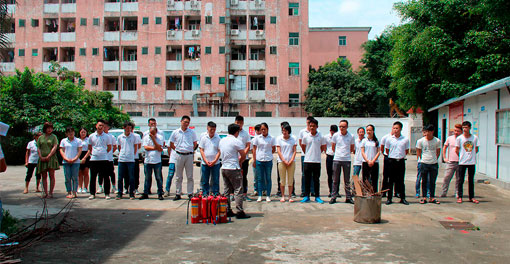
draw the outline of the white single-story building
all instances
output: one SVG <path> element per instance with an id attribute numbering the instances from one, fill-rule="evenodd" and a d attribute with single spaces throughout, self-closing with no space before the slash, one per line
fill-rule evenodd
<path id="1" fill-rule="evenodd" d="M 477 173 L 484 175 L 488 178 L 492 179 L 508 188 L 510 187 L 510 77 L 502 79 L 478 88 L 462 96 L 448 100 L 445 102 L 429 109 L 427 112 L 438 111 L 438 131 L 439 139 L 444 143 L 447 137 L 453 133 L 454 125 L 466 121 L 472 122 L 472 128 L 471 132 L 479 137 L 480 145 L 476 168 Z"/>

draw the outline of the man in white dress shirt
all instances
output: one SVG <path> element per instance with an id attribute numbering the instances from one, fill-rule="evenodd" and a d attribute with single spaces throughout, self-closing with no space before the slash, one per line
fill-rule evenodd
<path id="1" fill-rule="evenodd" d="M 390 175 L 389 176 L 389 190 L 387 196 L 387 205 L 392 204 L 393 190 L 393 185 L 394 185 L 399 195 L 401 204 L 410 205 L 406 200 L 404 178 L 405 180 L 405 162 L 406 156 L 409 152 L 410 144 L 409 139 L 401 134 L 401 131 L 403 126 L 401 122 L 398 121 L 393 124 L 393 136 L 385 141 L 385 151 L 388 156 L 388 162 Z"/>
<path id="2" fill-rule="evenodd" d="M 212 193 L 216 195 L 219 194 L 219 176 L 221 164 L 219 161 L 220 154 L 219 149 L 220 136 L 216 133 L 216 124 L 210 120 L 207 125 L 207 134 L 201 137 L 199 144 L 200 153 L 202 158 L 201 169 L 201 178 L 200 185 L 202 190 L 204 194 Z"/>

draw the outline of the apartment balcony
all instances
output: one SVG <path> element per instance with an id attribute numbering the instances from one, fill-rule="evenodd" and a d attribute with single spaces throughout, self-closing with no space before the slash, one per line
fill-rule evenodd
<path id="1" fill-rule="evenodd" d="M 126 2 L 122 4 L 122 11 L 125 12 L 137 12 L 138 10 L 138 2 Z"/>
<path id="2" fill-rule="evenodd" d="M 248 94 L 249 100 L 260 101 L 261 101 L 265 100 L 265 96 L 266 92 L 265 90 L 251 90 L 247 92 L 249 93 Z"/>
<path id="3" fill-rule="evenodd" d="M 234 100 L 246 100 L 246 91 L 244 90 L 242 91 L 230 91 L 230 98 Z"/>
<path id="4" fill-rule="evenodd" d="M 75 63 L 74 61 L 72 62 L 61 62 L 59 63 L 63 69 L 64 67 L 66 68 L 70 71 L 75 71 Z"/>
<path id="5" fill-rule="evenodd" d="M 265 31 L 263 30 L 250 30 L 249 33 L 249 39 L 252 40 L 265 40 Z"/>
<path id="6" fill-rule="evenodd" d="M 166 70 L 173 71 L 179 71 L 183 69 L 182 62 L 183 61 L 166 61 Z"/>
<path id="7" fill-rule="evenodd" d="M 104 4 L 104 11 L 107 12 L 120 12 L 120 2 L 108 2 Z"/>
<path id="8" fill-rule="evenodd" d="M 16 5 L 14 4 L 8 4 L 7 6 L 7 10 L 8 14 L 12 14 L 11 15 L 15 13 Z"/>
<path id="9" fill-rule="evenodd" d="M 231 9 L 238 10 L 246 10 L 248 5 L 248 1 L 234 0 L 230 0 L 231 2 Z"/>
<path id="10" fill-rule="evenodd" d="M 183 98 L 184 100 L 188 100 L 191 101 L 194 94 L 196 94 L 200 93 L 200 90 L 183 90 L 184 94 Z"/>
<path id="11" fill-rule="evenodd" d="M 231 39 L 234 40 L 245 40 L 247 39 L 246 35 L 246 31 L 237 29 L 231 29 L 230 31 Z"/>
<path id="12" fill-rule="evenodd" d="M 265 61 L 263 60 L 250 60 L 249 63 L 249 70 L 265 70 L 266 68 Z"/>
<path id="13" fill-rule="evenodd" d="M 103 41 L 119 41 L 120 39 L 120 32 L 118 31 L 113 31 L 107 32 L 109 31 L 105 32 L 104 31 Z"/>
<path id="14" fill-rule="evenodd" d="M 137 71 L 137 61 L 122 61 L 121 63 L 121 67 L 122 71 Z"/>
<path id="15" fill-rule="evenodd" d="M 61 9 L 62 7 L 62 13 L 76 13 L 76 4 L 74 3 L 63 3 Z"/>
<path id="16" fill-rule="evenodd" d="M 201 31 L 199 30 L 188 30 L 184 32 L 184 39 L 187 40 L 199 40 L 201 35 Z"/>
<path id="17" fill-rule="evenodd" d="M 61 33 L 61 41 L 64 42 L 72 42 L 76 41 L 76 33 L 74 32 L 65 32 Z"/>
<path id="18" fill-rule="evenodd" d="M 201 1 L 193 0 L 189 1 L 186 1 L 184 5 L 184 9 L 188 11 L 200 11 L 201 9 Z"/>
<path id="19" fill-rule="evenodd" d="M 122 41 L 134 41 L 138 40 L 138 32 L 136 31 L 128 31 L 126 32 L 122 32 Z"/>
<path id="20" fill-rule="evenodd" d="M 167 11 L 180 11 L 184 10 L 184 3 L 183 1 L 167 0 Z"/>
<path id="21" fill-rule="evenodd" d="M 46 42 L 59 42 L 59 38 L 60 34 L 57 32 L 53 32 L 49 33 L 43 33 L 43 41 Z"/>
<path id="22" fill-rule="evenodd" d="M 112 94 L 113 96 L 112 100 L 117 101 L 119 100 L 119 91 L 106 91 Z"/>
<path id="23" fill-rule="evenodd" d="M 230 66 L 231 70 L 246 70 L 246 60 L 232 60 Z"/>
<path id="24" fill-rule="evenodd" d="M 119 61 L 104 61 L 103 64 L 103 71 L 119 71 L 119 65 L 120 65 Z"/>
<path id="25" fill-rule="evenodd" d="M 173 40 L 178 41 L 182 40 L 183 35 L 183 31 L 179 30 L 168 30 L 167 33 L 167 40 Z"/>
<path id="26" fill-rule="evenodd" d="M 0 63 L 0 71 L 3 72 L 14 72 L 15 70 L 15 63 L 13 62 L 3 62 L 5 63 Z"/>
<path id="27" fill-rule="evenodd" d="M 49 62 L 43 62 L 43 66 L 42 71 L 45 72 L 49 72 L 50 70 L 51 63 Z"/>
<path id="28" fill-rule="evenodd" d="M 265 1 L 261 0 L 256 0 L 254 1 L 250 1 L 250 10 L 264 10 L 265 8 Z"/>
<path id="29" fill-rule="evenodd" d="M 201 69 L 201 64 L 200 60 L 188 60 L 184 61 L 184 70 L 189 71 L 197 71 Z"/>
<path id="30" fill-rule="evenodd" d="M 16 41 L 16 37 L 15 33 L 5 33 L 4 35 L 6 39 L 6 42 L 11 43 L 13 43 L 13 45 Z"/>
<path id="31" fill-rule="evenodd" d="M 60 5 L 58 4 L 44 4 L 43 11 L 45 13 L 57 13 L 57 14 L 59 13 Z"/>
<path id="32" fill-rule="evenodd" d="M 166 100 L 180 101 L 182 98 L 182 94 L 180 90 L 167 90 L 166 93 Z"/>
<path id="33" fill-rule="evenodd" d="M 136 90 L 134 91 L 121 91 L 120 95 L 120 99 L 123 100 L 137 100 L 137 92 Z"/>

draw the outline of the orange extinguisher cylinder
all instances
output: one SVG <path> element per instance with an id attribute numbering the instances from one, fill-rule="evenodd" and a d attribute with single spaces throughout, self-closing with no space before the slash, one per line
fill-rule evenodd
<path id="1" fill-rule="evenodd" d="M 198 197 L 193 197 L 191 200 L 191 223 L 194 224 L 199 223 L 200 221 L 200 198 Z"/>
<path id="2" fill-rule="evenodd" d="M 228 202 L 227 197 L 223 196 L 220 196 L 219 199 L 219 223 L 227 223 L 227 204 Z"/>

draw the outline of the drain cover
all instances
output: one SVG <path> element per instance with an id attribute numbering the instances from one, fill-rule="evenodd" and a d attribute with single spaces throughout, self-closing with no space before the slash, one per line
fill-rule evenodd
<path id="1" fill-rule="evenodd" d="M 445 229 L 454 230 L 462 230 L 471 229 L 475 227 L 474 225 L 469 222 L 459 221 L 439 221 L 439 222 Z"/>

